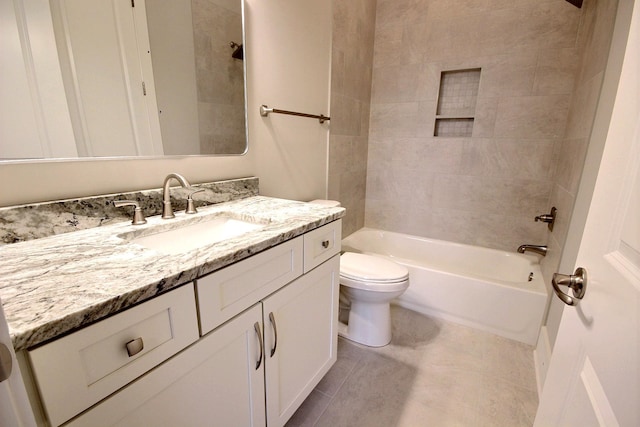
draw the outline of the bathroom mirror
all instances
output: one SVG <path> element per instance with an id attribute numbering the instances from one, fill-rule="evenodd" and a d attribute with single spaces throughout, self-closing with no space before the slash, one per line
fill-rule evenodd
<path id="1" fill-rule="evenodd" d="M 0 161 L 60 159 L 74 159 L 203 155 L 241 155 L 247 150 L 243 0 L 171 0 L 164 2 L 144 0 L 40 0 L 40 10 L 25 2 L 17 2 L 13 26 L 23 52 L 34 53 L 33 69 L 21 68 L 27 88 L 32 88 L 32 81 L 46 75 L 52 67 L 38 71 L 41 52 L 34 48 L 37 38 L 47 37 L 59 65 L 60 90 L 40 91 L 42 96 L 34 98 L 32 89 L 14 94 L 13 99 L 35 98 L 34 106 L 42 105 L 45 132 L 36 128 L 39 120 L 36 113 L 35 126 L 16 125 L 13 131 L 10 119 L 0 123 L 10 129 L 0 129 L 4 140 L 0 149 Z M 46 112 L 48 108 L 59 113 L 66 104 L 65 120 L 47 120 Z M 58 104 L 56 108 L 45 103 L 52 99 Z M 14 106 L 4 103 L 3 114 Z M 5 79 L 2 89 L 12 86 Z M 31 43 L 25 49 L 25 39 Z M 33 137 L 25 136 L 30 130 Z M 20 21 L 27 23 L 22 29 Z"/>

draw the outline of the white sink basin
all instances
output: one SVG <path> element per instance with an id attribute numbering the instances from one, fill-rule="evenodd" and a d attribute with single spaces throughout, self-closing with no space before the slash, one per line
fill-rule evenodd
<path id="1" fill-rule="evenodd" d="M 201 247 L 239 236 L 243 234 L 263 228 L 264 224 L 236 219 L 228 216 L 216 216 L 209 220 L 172 229 L 130 239 L 130 243 L 135 243 L 156 251 L 171 254 L 183 254 Z"/>

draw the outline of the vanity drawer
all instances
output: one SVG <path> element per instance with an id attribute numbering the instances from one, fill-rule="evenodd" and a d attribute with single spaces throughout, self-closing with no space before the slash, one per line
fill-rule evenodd
<path id="1" fill-rule="evenodd" d="M 303 237 L 300 236 L 246 259 L 196 280 L 198 307 L 201 334 L 204 335 L 293 280 L 302 275 L 303 257 Z"/>
<path id="2" fill-rule="evenodd" d="M 28 352 L 32 367 L 45 409 L 52 425 L 57 426 L 94 404 L 197 340 L 198 334 L 194 287 L 190 284 L 172 291 L 57 340 Z"/>
<path id="3" fill-rule="evenodd" d="M 338 220 L 304 234 L 304 272 L 306 273 L 327 260 L 336 254 L 340 252 L 341 244 L 341 238 L 342 220 Z"/>

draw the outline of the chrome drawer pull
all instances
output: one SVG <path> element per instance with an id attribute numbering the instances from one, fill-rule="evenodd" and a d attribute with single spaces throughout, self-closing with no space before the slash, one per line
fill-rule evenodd
<path id="1" fill-rule="evenodd" d="M 325 247 L 325 249 L 329 247 L 330 242 L 329 240 L 325 240 L 321 243 L 323 247 L 324 249 Z"/>
<path id="2" fill-rule="evenodd" d="M 260 329 L 260 325 L 257 321 L 254 325 L 254 329 L 258 338 L 260 351 L 260 355 L 255 368 L 257 370 L 259 369 L 263 358 L 263 342 L 262 333 Z"/>
<path id="3" fill-rule="evenodd" d="M 277 348 L 278 336 L 275 318 L 273 312 L 269 312 L 269 319 L 274 331 L 274 343 L 273 347 L 270 352 L 270 357 L 273 357 Z"/>
<path id="4" fill-rule="evenodd" d="M 144 349 L 144 345 L 142 337 L 139 337 L 126 343 L 126 347 L 127 351 L 129 357 L 132 357 L 139 353 Z"/>

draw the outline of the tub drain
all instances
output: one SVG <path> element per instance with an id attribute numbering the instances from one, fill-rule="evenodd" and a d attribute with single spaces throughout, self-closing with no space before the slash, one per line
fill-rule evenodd
<path id="1" fill-rule="evenodd" d="M 534 273 L 532 272 L 530 272 L 528 278 L 528 282 L 531 282 L 533 279 Z"/>

